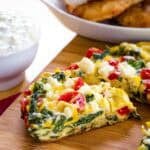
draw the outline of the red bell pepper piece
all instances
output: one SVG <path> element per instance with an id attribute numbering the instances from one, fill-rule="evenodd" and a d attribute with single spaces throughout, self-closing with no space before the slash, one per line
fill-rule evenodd
<path id="1" fill-rule="evenodd" d="M 84 84 L 84 82 L 82 78 L 80 77 L 75 81 L 74 90 L 79 90 Z"/>
<path id="2" fill-rule="evenodd" d="M 25 98 L 23 98 L 20 103 L 21 105 L 21 110 L 22 112 L 26 112 L 26 107 L 29 103 L 27 99 Z"/>
<path id="3" fill-rule="evenodd" d="M 31 95 L 32 91 L 31 93 L 31 90 L 28 89 L 24 91 L 24 96 L 28 96 Z"/>
<path id="4" fill-rule="evenodd" d="M 77 105 L 77 109 L 80 111 L 82 111 L 84 109 L 85 105 L 85 98 L 83 94 L 82 96 L 82 94 L 75 91 L 71 91 L 73 92 L 68 92 L 61 95 L 58 100 L 60 101 L 64 101 L 70 103 L 76 104 Z"/>
<path id="5" fill-rule="evenodd" d="M 109 80 L 114 80 L 119 78 L 120 74 L 120 72 L 116 71 L 114 72 L 112 72 L 108 77 Z"/>
<path id="6" fill-rule="evenodd" d="M 111 60 L 110 59 L 109 64 L 117 69 L 118 67 L 119 61 L 115 60 Z"/>
<path id="7" fill-rule="evenodd" d="M 100 54 L 104 51 L 102 49 L 94 48 L 89 48 L 86 54 L 87 59 L 88 58 L 90 58 L 94 55 L 92 54 Z"/>
<path id="8" fill-rule="evenodd" d="M 150 79 L 150 69 L 145 69 L 141 70 L 140 74 L 142 79 Z"/>
<path id="9" fill-rule="evenodd" d="M 66 69 L 71 70 L 75 70 L 79 68 L 78 64 L 72 64 Z"/>
<path id="10" fill-rule="evenodd" d="M 78 93 L 79 92 L 73 91 L 69 92 L 68 92 L 61 95 L 58 100 L 61 101 L 70 102 L 72 98 L 76 96 Z"/>
<path id="11" fill-rule="evenodd" d="M 118 113 L 123 116 L 124 115 L 128 115 L 130 112 L 129 108 L 127 107 L 129 106 L 126 106 L 116 111 L 118 112 Z"/>

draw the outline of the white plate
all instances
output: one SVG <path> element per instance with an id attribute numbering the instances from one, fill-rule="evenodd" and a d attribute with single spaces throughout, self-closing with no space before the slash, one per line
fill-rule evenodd
<path id="1" fill-rule="evenodd" d="M 112 42 L 131 41 L 149 41 L 150 39 L 150 28 L 133 28 L 123 27 L 112 25 L 100 23 L 91 22 L 72 15 L 66 12 L 63 0 L 44 0 L 44 2 L 48 4 L 50 7 L 50 8 L 57 18 L 67 27 L 80 35 L 90 38 L 98 40 Z"/>

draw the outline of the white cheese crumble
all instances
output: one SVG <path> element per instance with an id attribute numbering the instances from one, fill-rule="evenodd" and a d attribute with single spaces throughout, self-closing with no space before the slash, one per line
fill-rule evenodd
<path id="1" fill-rule="evenodd" d="M 103 62 L 102 63 L 99 68 L 98 73 L 104 77 L 105 78 L 107 78 L 110 74 L 111 73 L 116 69 L 112 66 L 110 65 L 109 64 L 109 63 L 105 61 Z"/>
<path id="2" fill-rule="evenodd" d="M 73 6 L 73 7 L 84 4 L 88 2 L 88 0 L 65 0 L 65 2 L 69 5 Z"/>
<path id="3" fill-rule="evenodd" d="M 146 67 L 150 69 L 150 63 L 149 61 L 146 65 Z"/>
<path id="4" fill-rule="evenodd" d="M 118 65 L 118 69 L 124 77 L 132 77 L 136 75 L 136 71 L 135 68 L 134 68 L 126 62 L 123 62 Z"/>
<path id="5" fill-rule="evenodd" d="M 64 85 L 66 88 L 70 88 L 73 87 L 74 83 L 74 80 L 70 78 L 69 78 L 65 81 Z"/>
<path id="6" fill-rule="evenodd" d="M 71 109 L 69 107 L 65 107 L 64 112 L 67 118 L 68 118 L 72 117 L 73 113 Z"/>
<path id="7" fill-rule="evenodd" d="M 48 81 L 53 87 L 57 87 L 61 86 L 61 83 L 56 80 L 58 79 L 51 77 L 50 78 L 49 76 Z"/>
<path id="8" fill-rule="evenodd" d="M 91 88 L 86 84 L 80 88 L 79 91 L 81 93 L 85 95 L 91 93 Z"/>
<path id="9" fill-rule="evenodd" d="M 90 103 L 92 110 L 92 112 L 97 112 L 101 109 L 100 108 L 96 101 L 91 101 Z"/>
<path id="10" fill-rule="evenodd" d="M 36 26 L 31 18 L 23 15 L 22 16 L 20 12 L 6 11 L 0 11 L 0 54 L 1 56 L 6 55 L 8 55 L 18 51 L 23 50 L 33 45 L 38 39 L 38 35 L 37 26 Z"/>
<path id="11" fill-rule="evenodd" d="M 88 74 L 90 74 L 94 72 L 95 68 L 95 66 L 93 62 L 89 59 L 85 57 L 78 63 L 80 64 L 78 64 L 81 70 Z"/>
<path id="12" fill-rule="evenodd" d="M 49 83 L 45 83 L 47 84 L 44 84 L 44 88 L 46 91 L 50 91 L 51 89 L 51 85 Z"/>

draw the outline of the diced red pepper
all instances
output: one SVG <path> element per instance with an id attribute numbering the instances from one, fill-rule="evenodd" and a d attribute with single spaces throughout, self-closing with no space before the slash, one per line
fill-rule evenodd
<path id="1" fill-rule="evenodd" d="M 84 84 L 84 82 L 82 78 L 80 77 L 75 81 L 74 90 L 79 90 Z"/>
<path id="2" fill-rule="evenodd" d="M 102 49 L 94 48 L 89 48 L 86 54 L 87 59 L 88 58 L 90 58 L 94 55 L 92 54 L 100 54 L 104 51 Z"/>
<path id="3" fill-rule="evenodd" d="M 75 91 L 71 92 L 68 92 L 60 96 L 59 99 L 60 101 L 64 101 L 70 103 L 76 104 L 77 105 L 77 109 L 80 111 L 82 111 L 84 109 L 85 105 L 85 98 L 83 94 L 82 96 L 82 94 Z"/>
<path id="4" fill-rule="evenodd" d="M 115 60 L 111 60 L 110 59 L 109 64 L 117 69 L 118 67 L 119 61 Z"/>
<path id="5" fill-rule="evenodd" d="M 143 69 L 140 73 L 142 79 L 150 79 L 150 69 Z"/>
<path id="6" fill-rule="evenodd" d="M 28 115 L 24 116 L 24 122 L 27 129 L 29 125 L 28 119 L 28 116 L 26 116 Z"/>
<path id="7" fill-rule="evenodd" d="M 25 90 L 24 92 L 24 96 L 28 96 L 31 95 L 32 91 L 31 93 L 31 90 L 27 89 L 29 90 Z"/>
<path id="8" fill-rule="evenodd" d="M 20 103 L 21 105 L 21 110 L 22 112 L 26 112 L 26 107 L 29 103 L 27 99 L 25 98 L 23 98 Z"/>
<path id="9" fill-rule="evenodd" d="M 58 100 L 61 101 L 70 102 L 72 98 L 76 96 L 78 93 L 79 92 L 73 91 L 69 92 L 68 92 L 61 95 Z"/>
<path id="10" fill-rule="evenodd" d="M 86 101 L 84 95 L 80 93 L 74 97 L 71 101 L 73 103 L 77 105 L 78 111 L 83 111 L 84 110 Z"/>
<path id="11" fill-rule="evenodd" d="M 116 71 L 114 72 L 112 72 L 108 77 L 109 80 L 115 80 L 119 78 L 120 74 L 120 72 Z"/>
<path id="12" fill-rule="evenodd" d="M 75 70 L 79 68 L 78 64 L 71 64 L 67 69 L 71 70 Z"/>
<path id="13" fill-rule="evenodd" d="M 130 112 L 129 108 L 127 107 L 129 106 L 126 106 L 116 111 L 118 112 L 118 113 L 123 116 L 124 115 L 128 115 Z"/>

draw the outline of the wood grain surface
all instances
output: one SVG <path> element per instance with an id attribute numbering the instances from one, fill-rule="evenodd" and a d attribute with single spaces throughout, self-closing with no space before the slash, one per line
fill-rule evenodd
<path id="1" fill-rule="evenodd" d="M 0 150 L 136 150 L 142 136 L 141 131 L 141 124 L 145 121 L 150 120 L 150 108 L 148 105 L 144 105 L 139 103 L 134 102 L 138 109 L 138 111 L 141 115 L 143 119 L 139 121 L 132 119 L 125 122 L 116 124 L 116 125 L 104 127 L 99 129 L 94 130 L 81 134 L 68 137 L 53 143 L 41 143 L 32 139 L 28 134 L 24 127 L 24 123 L 20 118 L 20 107 L 19 103 L 20 97 L 14 102 L 2 116 L 0 119 Z M 52 61 L 48 66 L 44 69 L 48 71 L 53 71 L 55 67 L 63 68 L 68 65 L 72 62 L 80 60 L 83 56 L 87 48 L 95 46 L 98 47 L 102 47 L 107 43 L 98 42 L 86 39 L 78 36 Z"/>

